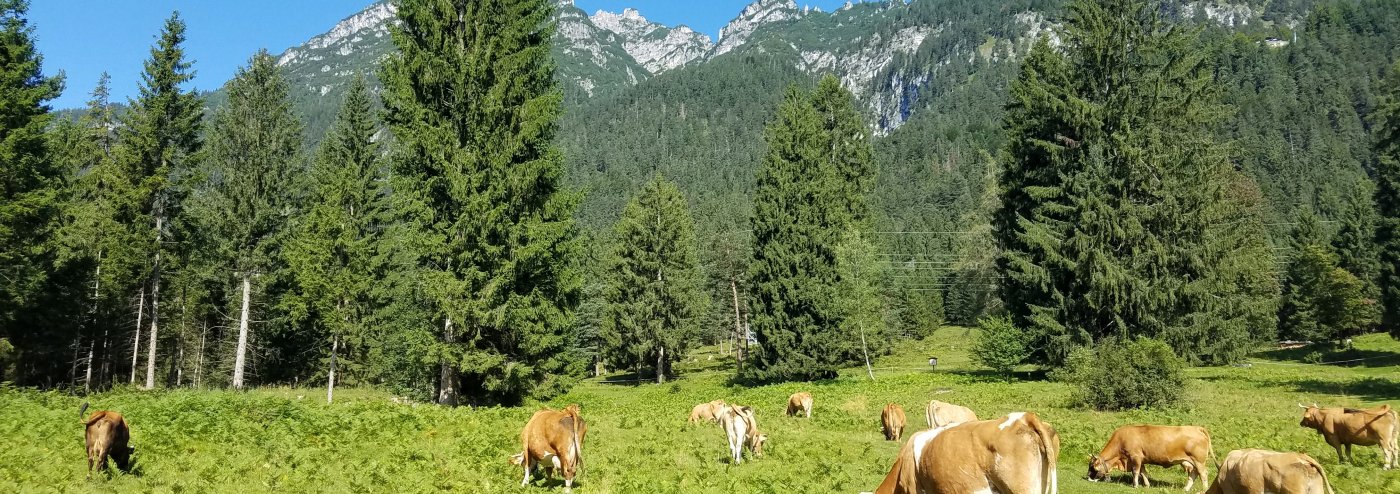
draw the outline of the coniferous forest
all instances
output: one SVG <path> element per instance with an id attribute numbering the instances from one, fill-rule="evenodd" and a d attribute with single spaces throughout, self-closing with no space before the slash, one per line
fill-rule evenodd
<path id="1" fill-rule="evenodd" d="M 1263 24 L 1226 27 L 1191 14 L 1178 3 L 1132 0 L 1010 1 L 916 0 L 903 12 L 912 22 L 948 26 L 939 40 L 898 56 L 877 82 L 930 66 L 901 126 L 887 125 L 837 73 L 814 77 L 785 63 L 781 30 L 765 46 L 653 77 L 630 88 L 585 97 L 559 80 L 555 0 L 397 1 L 391 55 L 355 74 L 334 110 L 307 117 L 306 97 L 267 51 L 259 51 L 214 94 L 185 89 L 194 75 L 184 20 L 174 12 L 155 36 L 135 97 L 113 102 L 111 81 L 67 81 L 37 52 L 24 0 L 0 2 L 0 382 L 83 393 L 112 388 L 316 386 L 371 386 L 447 405 L 515 404 L 559 395 L 587 376 L 621 370 L 645 381 L 666 382 L 690 350 L 713 344 L 736 363 L 735 383 L 812 381 L 864 364 L 945 324 L 992 325 L 1012 343 L 986 351 L 1005 370 L 1026 363 L 1054 370 L 1138 345 L 1198 367 L 1237 364 L 1263 345 L 1286 339 L 1346 343 L 1366 333 L 1400 332 L 1400 8 L 1390 0 L 1262 1 Z M 60 113 L 48 103 L 63 91 L 96 82 L 86 107 Z M 1013 14 L 1045 11 L 1057 28 L 1033 35 L 1015 32 Z M 984 37 L 1028 48 L 997 60 L 957 41 Z"/>

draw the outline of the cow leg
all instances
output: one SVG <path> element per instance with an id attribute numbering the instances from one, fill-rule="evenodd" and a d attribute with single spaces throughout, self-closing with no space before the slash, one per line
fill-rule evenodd
<path id="1" fill-rule="evenodd" d="M 1346 455 L 1347 457 L 1347 462 L 1354 465 L 1354 458 L 1352 450 L 1352 444 L 1345 444 Z"/>
<path id="2" fill-rule="evenodd" d="M 1336 449 L 1337 454 L 1339 458 L 1339 463 L 1344 465 L 1347 461 L 1346 457 L 1344 454 L 1342 445 L 1338 442 L 1333 442 L 1329 443 Z"/>
<path id="3" fill-rule="evenodd" d="M 525 461 L 522 462 L 524 470 L 523 480 L 521 486 L 523 487 L 527 486 L 531 479 L 531 471 L 535 463 L 534 459 L 532 458 L 527 450 L 525 454 Z"/>

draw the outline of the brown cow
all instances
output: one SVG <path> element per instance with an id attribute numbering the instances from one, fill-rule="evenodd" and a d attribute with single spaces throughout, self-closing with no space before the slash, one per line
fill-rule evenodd
<path id="1" fill-rule="evenodd" d="M 882 423 L 882 429 L 887 440 L 898 441 L 901 439 L 903 430 L 906 422 L 906 416 L 902 408 L 898 404 L 890 403 L 883 408 L 881 417 Z"/>
<path id="2" fill-rule="evenodd" d="M 1058 435 L 1050 424 L 1042 421 L 1032 412 L 1017 412 L 998 419 L 961 423 L 927 431 L 933 435 L 918 455 L 916 474 L 920 491 L 930 494 L 998 493 L 1003 494 L 1057 494 L 1057 465 L 1060 443 Z"/>
<path id="3" fill-rule="evenodd" d="M 947 403 L 937 400 L 932 400 L 926 408 L 926 418 L 929 428 L 935 428 L 945 426 L 953 423 L 978 421 L 978 419 L 973 411 L 965 407 Z"/>
<path id="4" fill-rule="evenodd" d="M 813 398 L 811 394 L 807 392 L 799 392 L 790 396 L 786 414 L 789 416 L 796 416 L 804 413 L 806 418 L 810 418 L 813 407 Z"/>
<path id="5" fill-rule="evenodd" d="M 761 457 L 763 453 L 763 447 L 767 440 L 767 435 L 759 431 L 754 413 L 751 407 L 745 406 L 733 406 L 725 405 L 720 412 L 719 418 L 726 435 L 732 464 L 742 464 L 742 451 L 746 447 L 757 457 Z"/>
<path id="6" fill-rule="evenodd" d="M 902 446 L 893 466 L 885 478 L 873 494 L 919 494 L 919 490 L 917 473 L 919 461 L 927 443 L 939 434 L 940 429 L 931 429 L 917 432 L 911 435 L 910 439 Z"/>
<path id="7" fill-rule="evenodd" d="M 562 471 L 565 483 L 565 492 L 571 492 L 573 481 L 581 464 L 581 447 L 586 434 L 587 428 L 579 413 L 579 405 L 573 404 L 560 411 L 549 409 L 537 411 L 531 418 L 521 433 L 522 452 L 519 457 L 512 458 L 512 463 L 523 465 L 524 472 L 522 487 L 529 484 L 532 471 L 543 462 L 547 470 L 551 466 Z"/>
<path id="8" fill-rule="evenodd" d="M 1138 488 L 1140 479 L 1143 486 L 1150 487 L 1151 483 L 1145 474 L 1144 465 L 1154 465 L 1168 467 L 1180 464 L 1188 475 L 1184 490 L 1190 490 L 1196 478 L 1200 479 L 1202 488 L 1208 486 L 1208 473 L 1205 459 L 1213 457 L 1210 435 L 1203 427 L 1189 426 L 1130 425 L 1117 428 L 1099 454 L 1090 456 L 1088 478 L 1093 481 L 1106 480 L 1114 470 L 1123 470 L 1133 473 L 1133 486 Z"/>
<path id="9" fill-rule="evenodd" d="M 1255 449 L 1230 451 L 1221 465 L 1215 482 L 1205 494 L 1255 494 L 1260 493 L 1289 494 L 1333 494 L 1324 469 L 1316 460 L 1303 453 L 1286 453 Z"/>
<path id="10" fill-rule="evenodd" d="M 709 422 L 718 420 L 718 414 L 726 404 L 723 400 L 717 399 L 710 402 L 698 404 L 693 408 L 687 423 L 694 424 L 702 421 Z"/>
<path id="11" fill-rule="evenodd" d="M 101 470 L 108 467 L 108 457 L 114 460 L 118 469 L 124 471 L 128 471 L 130 456 L 134 449 L 129 447 L 130 430 L 128 425 L 120 413 L 108 410 L 96 411 L 84 421 L 83 416 L 90 405 L 85 402 L 80 407 L 79 417 L 85 428 L 85 442 L 88 465 L 88 478 L 90 479 L 94 469 Z"/>
<path id="12" fill-rule="evenodd" d="M 1393 409 L 1388 405 L 1382 405 L 1376 408 L 1365 410 L 1346 408 L 1320 408 L 1316 405 L 1306 406 L 1299 404 L 1305 411 L 1300 425 L 1314 429 L 1324 436 L 1327 443 L 1335 448 L 1339 457 L 1339 462 L 1347 462 L 1351 460 L 1351 445 L 1367 446 L 1380 445 L 1384 458 L 1384 469 L 1390 470 L 1400 458 L 1400 448 L 1397 444 L 1397 438 L 1400 438 L 1400 420 Z M 1343 457 L 1343 446 L 1347 453 Z"/>

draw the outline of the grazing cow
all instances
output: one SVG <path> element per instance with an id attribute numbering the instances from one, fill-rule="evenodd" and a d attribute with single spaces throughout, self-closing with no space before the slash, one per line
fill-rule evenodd
<path id="1" fill-rule="evenodd" d="M 965 407 L 951 404 L 937 400 L 932 400 L 926 408 L 926 419 L 930 429 L 945 426 L 953 423 L 978 421 L 978 419 L 973 411 Z"/>
<path id="2" fill-rule="evenodd" d="M 1016 494 L 1057 494 L 1057 477 L 1056 468 L 1060 444 L 1058 435 L 1050 424 L 1042 421 L 1032 412 L 1017 412 L 998 419 L 960 423 L 928 431 L 932 436 L 918 454 L 916 475 L 919 491 L 929 494 L 958 494 L 981 493 Z"/>
<path id="3" fill-rule="evenodd" d="M 718 414 L 726 404 L 723 400 L 717 399 L 710 402 L 698 404 L 693 408 L 688 421 L 691 425 L 702 421 L 709 422 L 718 420 Z"/>
<path id="4" fill-rule="evenodd" d="M 752 452 L 755 457 L 761 457 L 763 448 L 767 438 L 766 434 L 759 431 L 752 408 L 747 406 L 733 406 L 725 405 L 720 412 L 719 419 L 726 433 L 732 464 L 742 464 L 742 451 L 746 447 Z"/>
<path id="5" fill-rule="evenodd" d="M 906 422 L 906 416 L 902 408 L 898 404 L 890 403 L 883 408 L 881 417 L 883 432 L 887 440 L 898 441 L 901 439 L 903 430 Z"/>
<path id="6" fill-rule="evenodd" d="M 1205 459 L 1213 457 L 1210 437 L 1205 428 L 1194 426 L 1129 425 L 1117 428 L 1099 454 L 1090 456 L 1088 478 L 1093 481 L 1106 480 L 1114 470 L 1123 470 L 1133 473 L 1133 486 L 1152 486 L 1144 471 L 1144 465 L 1154 465 L 1168 467 L 1180 464 L 1188 475 L 1184 490 L 1189 491 L 1198 477 L 1204 489 L 1208 484 L 1208 473 Z"/>
<path id="7" fill-rule="evenodd" d="M 941 430 L 934 429 L 921 431 L 912 434 L 909 440 L 902 446 L 893 466 L 885 478 L 872 494 L 919 494 L 919 490 L 917 472 L 920 459 L 924 449 L 930 440 L 937 436 Z"/>
<path id="8" fill-rule="evenodd" d="M 561 411 L 549 409 L 537 411 L 531 418 L 521 433 L 522 453 L 517 457 L 512 457 L 512 463 L 523 466 L 524 472 L 522 487 L 529 484 L 532 471 L 543 462 L 548 471 L 552 467 L 561 471 L 565 482 L 565 493 L 571 492 L 573 481 L 581 464 L 581 446 L 586 435 L 587 427 L 579 413 L 579 405 L 573 404 Z"/>
<path id="9" fill-rule="evenodd" d="M 1365 410 L 1346 408 L 1320 408 L 1316 405 L 1306 406 L 1299 404 L 1305 410 L 1300 426 L 1311 428 L 1323 435 L 1327 443 L 1336 449 L 1340 462 L 1351 462 L 1351 445 L 1380 446 L 1384 457 L 1384 469 L 1390 470 L 1400 458 L 1400 448 L 1397 444 L 1397 440 L 1400 436 L 1400 420 L 1393 409 L 1388 405 L 1382 405 L 1376 408 Z M 1343 456 L 1343 445 L 1347 453 Z"/>
<path id="10" fill-rule="evenodd" d="M 96 411 L 86 419 L 82 419 L 90 404 L 84 402 L 80 407 L 80 421 L 85 427 L 85 441 L 88 464 L 88 478 L 90 479 L 93 471 L 108 468 L 108 457 L 114 460 L 118 469 L 124 471 L 128 471 L 130 456 L 134 449 L 129 447 L 130 430 L 128 425 L 120 413 L 108 410 Z"/>
<path id="11" fill-rule="evenodd" d="M 804 413 L 806 418 L 810 418 L 813 407 L 813 398 L 811 394 L 807 392 L 799 392 L 790 396 L 786 414 L 789 416 L 796 416 Z"/>
<path id="12" fill-rule="evenodd" d="M 1284 494 L 1333 494 L 1324 469 L 1316 460 L 1305 454 L 1277 452 L 1257 449 L 1243 449 L 1229 452 L 1221 466 L 1214 483 L 1205 494 L 1254 494 L 1261 493 Z"/>

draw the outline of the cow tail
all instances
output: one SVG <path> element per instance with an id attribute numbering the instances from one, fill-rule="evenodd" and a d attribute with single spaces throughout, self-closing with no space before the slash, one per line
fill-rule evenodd
<path id="1" fill-rule="evenodd" d="M 577 412 L 573 412 L 573 419 L 571 422 L 571 433 L 574 451 L 573 460 L 575 464 L 575 469 L 581 471 L 582 467 L 582 460 L 581 443 L 579 439 L 579 427 L 582 419 Z"/>
<path id="2" fill-rule="evenodd" d="M 1038 445 L 1042 460 L 1042 493 L 1047 494 L 1057 494 L 1057 470 L 1058 448 L 1054 445 L 1056 433 L 1049 425 L 1039 419 L 1037 415 L 1028 412 L 1025 416 L 1025 420 L 1038 437 Z"/>
<path id="3" fill-rule="evenodd" d="M 1327 475 L 1322 465 L 1310 457 L 1307 457 L 1311 466 L 1313 467 L 1322 478 L 1327 494 L 1335 494 L 1331 486 Z"/>
<path id="4" fill-rule="evenodd" d="M 79 414 L 80 422 L 86 423 L 84 418 L 86 411 L 89 407 L 89 403 L 85 401 L 81 405 L 79 410 Z"/>

